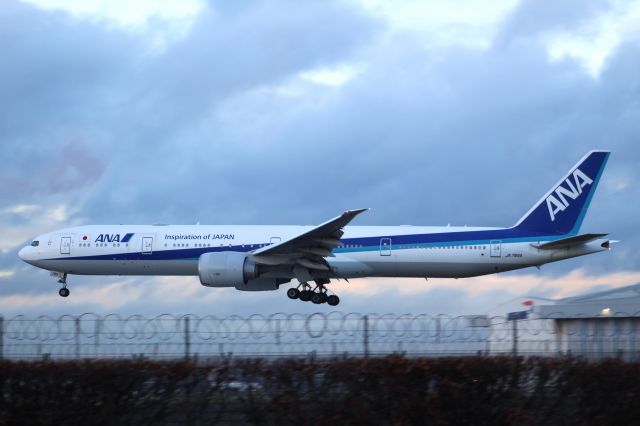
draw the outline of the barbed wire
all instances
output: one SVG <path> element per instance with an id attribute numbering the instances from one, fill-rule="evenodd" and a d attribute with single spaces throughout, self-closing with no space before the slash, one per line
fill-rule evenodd
<path id="1" fill-rule="evenodd" d="M 594 339 L 618 347 L 621 340 L 632 342 L 624 346 L 635 350 L 640 324 L 633 321 L 618 321 L 614 327 L 577 326 L 564 327 L 561 340 L 557 320 L 567 318 L 560 312 L 541 318 L 532 313 L 527 319 L 511 320 L 504 316 L 425 314 L 382 314 L 332 311 L 307 314 L 278 312 L 270 315 L 256 314 L 248 316 L 180 315 L 167 313 L 155 316 L 84 313 L 79 315 L 41 316 L 33 318 L 22 315 L 1 319 L 0 357 L 40 356 L 46 354 L 61 356 L 123 356 L 135 354 L 159 356 L 187 356 L 196 353 L 213 355 L 229 352 L 245 354 L 303 354 L 312 352 L 329 354 L 346 353 L 388 353 L 401 352 L 432 354 L 525 351 L 536 352 L 557 352 L 562 339 L 590 347 Z M 620 313 L 606 317 L 640 318 L 640 311 L 632 314 Z M 589 319 L 594 315 L 571 315 L 572 319 Z M 565 351 L 574 346 L 564 344 Z"/>
<path id="2" fill-rule="evenodd" d="M 482 327 L 471 325 L 470 321 L 479 316 L 467 316 L 392 314 L 377 314 L 345 313 L 336 311 L 328 313 L 317 312 L 309 315 L 294 313 L 276 313 L 268 315 L 255 314 L 247 317 L 235 315 L 220 317 L 213 315 L 199 316 L 191 314 L 185 315 L 164 314 L 153 317 L 146 317 L 137 314 L 126 316 L 116 314 L 100 315 L 92 313 L 54 317 L 43 315 L 32 319 L 21 314 L 4 320 L 4 339 L 9 340 L 45 341 L 58 340 L 72 340 L 78 335 L 84 338 L 94 338 L 98 335 L 109 340 L 149 340 L 156 339 L 167 341 L 186 332 L 183 325 L 189 320 L 189 334 L 202 341 L 242 339 L 262 339 L 267 337 L 291 335 L 301 338 L 321 338 L 327 336 L 355 337 L 362 334 L 364 317 L 368 318 L 368 336 L 383 338 L 438 338 L 445 339 L 454 337 L 458 340 L 474 339 Z M 499 324 L 505 321 L 505 317 L 493 317 L 489 319 L 492 323 Z"/>

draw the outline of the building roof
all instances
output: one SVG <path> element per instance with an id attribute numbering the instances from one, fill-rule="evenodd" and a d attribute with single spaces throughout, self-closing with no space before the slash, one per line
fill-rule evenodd
<path id="1" fill-rule="evenodd" d="M 534 311 L 540 318 L 559 319 L 584 318 L 633 317 L 640 317 L 640 283 L 633 285 L 597 292 L 565 298 L 557 300 L 554 304 L 537 306 Z"/>

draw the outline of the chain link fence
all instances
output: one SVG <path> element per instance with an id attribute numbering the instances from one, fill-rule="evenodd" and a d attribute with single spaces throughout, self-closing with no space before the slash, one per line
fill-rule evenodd
<path id="1" fill-rule="evenodd" d="M 69 359 L 92 358 L 206 359 L 226 357 L 306 357 L 377 356 L 395 354 L 410 356 L 456 356 L 516 354 L 525 355 L 552 356 L 569 354 L 595 358 L 616 357 L 637 361 L 640 344 L 640 313 L 619 318 L 576 318 L 568 320 L 559 315 L 555 318 L 525 318 L 513 319 L 501 316 L 469 315 L 462 316 L 436 315 L 342 313 L 337 311 L 329 313 L 253 315 L 246 317 L 234 315 L 226 317 L 166 314 L 153 317 L 93 314 L 28 317 L 21 315 L 10 318 L 0 318 L 0 359 Z"/>

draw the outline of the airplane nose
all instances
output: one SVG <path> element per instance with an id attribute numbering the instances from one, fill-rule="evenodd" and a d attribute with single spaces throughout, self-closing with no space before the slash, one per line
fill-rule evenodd
<path id="1" fill-rule="evenodd" d="M 19 256 L 21 260 L 26 261 L 27 261 L 27 252 L 29 248 L 30 247 L 24 247 L 18 252 L 18 256 Z"/>

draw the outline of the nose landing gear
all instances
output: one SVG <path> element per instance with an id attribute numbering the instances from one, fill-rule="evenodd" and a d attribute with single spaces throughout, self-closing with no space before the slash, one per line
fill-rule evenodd
<path id="1" fill-rule="evenodd" d="M 326 303 L 331 306 L 337 306 L 340 301 L 339 297 L 336 295 L 328 295 L 328 291 L 324 284 L 320 282 L 316 282 L 316 286 L 312 289 L 310 285 L 306 282 L 301 282 L 297 288 L 291 288 L 287 290 L 287 296 L 291 299 L 298 299 L 302 301 L 310 301 L 315 304 L 321 304 Z"/>
<path id="2" fill-rule="evenodd" d="M 62 288 L 59 289 L 59 294 L 60 296 L 65 298 L 69 296 L 70 292 L 68 288 L 67 287 L 67 275 L 65 272 L 58 281 L 58 283 L 62 284 Z"/>

